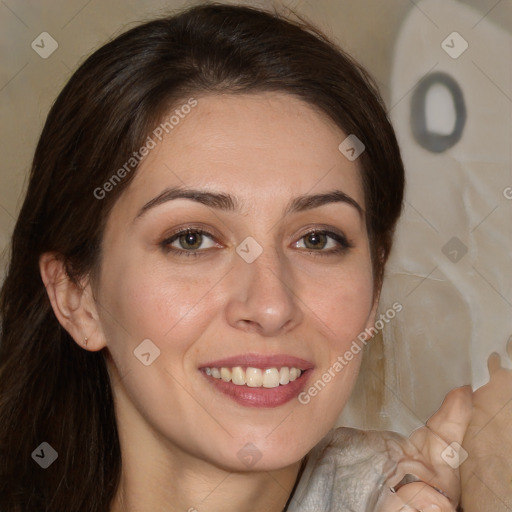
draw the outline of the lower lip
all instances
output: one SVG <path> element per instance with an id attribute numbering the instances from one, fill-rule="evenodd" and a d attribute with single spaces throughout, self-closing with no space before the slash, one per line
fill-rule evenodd
<path id="1" fill-rule="evenodd" d="M 298 396 L 305 387 L 311 370 L 306 370 L 294 381 L 287 384 L 272 388 L 257 387 L 253 388 L 245 385 L 241 386 L 209 376 L 202 372 L 205 377 L 217 390 L 226 395 L 237 403 L 247 407 L 272 408 L 283 405 Z"/>

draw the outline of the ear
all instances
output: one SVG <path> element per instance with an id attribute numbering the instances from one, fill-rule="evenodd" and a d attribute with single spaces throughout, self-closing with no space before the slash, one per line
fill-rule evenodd
<path id="1" fill-rule="evenodd" d="M 41 276 L 54 312 L 60 324 L 72 337 L 78 345 L 91 351 L 101 350 L 107 345 L 101 327 L 97 310 L 90 283 L 74 283 L 67 273 L 63 259 L 57 253 L 43 253 L 39 260 L 39 265 Z"/>

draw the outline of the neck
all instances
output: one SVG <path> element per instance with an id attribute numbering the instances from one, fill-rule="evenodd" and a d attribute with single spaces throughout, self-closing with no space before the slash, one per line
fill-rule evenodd
<path id="1" fill-rule="evenodd" d="M 127 398 L 121 389 L 114 390 L 119 439 L 121 450 L 122 466 L 120 483 L 109 512 L 201 512 L 205 510 L 212 512 L 252 512 L 256 510 L 263 510 L 267 512 L 280 512 L 284 510 L 299 475 L 301 461 L 281 469 L 270 471 L 230 471 L 185 451 L 161 436 L 151 428 L 135 409 L 127 405 Z"/>
<path id="2" fill-rule="evenodd" d="M 137 469 L 129 465 L 123 472 L 120 485 L 116 497 L 112 503 L 111 512 L 198 512 L 204 510 L 215 512 L 252 512 L 257 509 L 272 512 L 282 512 L 289 498 L 299 471 L 300 463 L 293 467 L 271 472 L 257 473 L 231 473 L 215 468 L 205 466 L 202 471 L 195 471 L 182 468 L 178 471 L 161 471 L 161 467 L 154 463 L 148 471 L 144 471 L 144 467 L 138 463 Z M 155 471 L 156 466 L 159 470 Z"/>
<path id="3" fill-rule="evenodd" d="M 211 512 L 252 512 L 256 510 L 264 510 L 270 512 L 283 512 L 299 474 L 301 463 L 299 462 L 289 467 L 274 471 L 264 472 L 230 472 L 185 454 L 164 455 L 161 450 L 154 452 L 147 450 L 148 446 L 141 445 L 140 440 L 129 444 L 121 443 L 123 466 L 120 484 L 110 512 L 198 512 L 205 509 Z"/>

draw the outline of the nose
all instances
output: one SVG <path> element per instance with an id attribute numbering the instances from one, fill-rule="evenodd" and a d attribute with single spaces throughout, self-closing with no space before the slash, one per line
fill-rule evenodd
<path id="1" fill-rule="evenodd" d="M 303 316 L 300 300 L 294 292 L 295 282 L 292 270 L 286 264 L 282 255 L 275 248 L 265 247 L 261 255 L 250 264 L 236 255 L 235 267 L 230 274 L 231 280 L 227 305 L 225 309 L 228 323 L 233 327 L 248 332 L 256 332 L 262 336 L 271 337 L 282 335 L 291 330 L 301 323 Z"/>

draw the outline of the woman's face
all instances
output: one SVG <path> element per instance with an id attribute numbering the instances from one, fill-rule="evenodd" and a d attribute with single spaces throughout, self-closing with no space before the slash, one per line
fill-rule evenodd
<path id="1" fill-rule="evenodd" d="M 146 155 L 133 180 L 112 209 L 105 231 L 100 274 L 95 290 L 100 332 L 111 356 L 109 363 L 121 439 L 136 439 L 141 447 L 161 453 L 189 455 L 232 470 L 267 470 L 287 467 L 301 458 L 331 429 L 349 396 L 360 367 L 360 353 L 336 366 L 362 330 L 373 324 L 374 310 L 372 269 L 364 213 L 365 205 L 357 160 L 351 163 L 337 148 L 347 136 L 326 117 L 302 101 L 283 92 L 247 95 L 214 95 L 197 98 L 197 103 L 162 140 Z M 307 392 L 318 381 L 316 394 Z M 176 190 L 190 194 L 180 199 Z"/>

